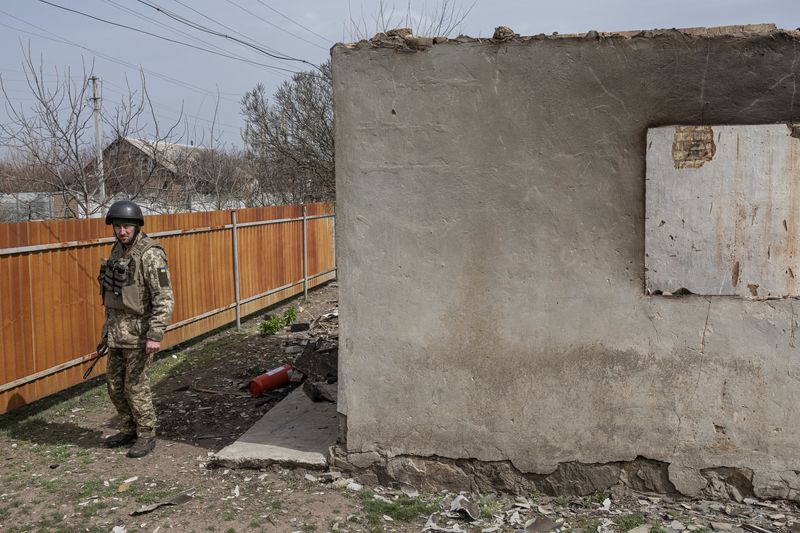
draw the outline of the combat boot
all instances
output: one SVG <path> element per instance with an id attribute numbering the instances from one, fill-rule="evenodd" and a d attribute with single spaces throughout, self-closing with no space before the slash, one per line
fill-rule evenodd
<path id="1" fill-rule="evenodd" d="M 132 443 L 136 440 L 136 433 L 129 433 L 121 432 L 107 438 L 105 441 L 105 445 L 110 448 L 114 448 L 126 445 Z"/>
<path id="2" fill-rule="evenodd" d="M 151 437 L 149 438 L 141 438 L 137 439 L 134 445 L 128 450 L 127 456 L 131 458 L 140 458 L 145 456 L 149 453 L 155 448 L 156 442 L 155 437 Z"/>

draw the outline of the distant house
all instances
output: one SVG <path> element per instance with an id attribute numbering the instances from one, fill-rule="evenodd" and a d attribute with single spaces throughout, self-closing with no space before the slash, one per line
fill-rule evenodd
<path id="1" fill-rule="evenodd" d="M 107 196 L 141 197 L 160 200 L 173 205 L 185 204 L 196 190 L 196 162 L 204 155 L 212 150 L 205 147 L 126 137 L 113 141 L 103 150 L 103 163 Z M 93 171 L 94 161 L 88 169 Z"/>
<path id="2" fill-rule="evenodd" d="M 245 203 L 240 200 L 242 192 L 252 187 L 252 181 L 241 158 L 223 151 L 197 145 L 154 141 L 124 136 L 110 143 L 103 151 L 103 160 L 106 196 L 132 198 L 153 212 L 189 211 L 244 207 Z M 93 161 L 85 170 L 95 172 Z"/>

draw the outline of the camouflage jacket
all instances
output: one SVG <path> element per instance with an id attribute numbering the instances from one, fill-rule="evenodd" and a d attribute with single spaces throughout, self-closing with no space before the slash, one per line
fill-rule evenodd
<path id="1" fill-rule="evenodd" d="M 112 249 L 111 257 L 101 263 L 100 288 L 105 308 L 105 322 L 102 334 L 110 348 L 135 348 L 144 346 L 147 340 L 161 341 L 172 314 L 174 303 L 166 255 L 163 249 L 152 239 L 140 234 L 131 246 L 125 247 L 117 241 Z M 122 275 L 117 277 L 117 285 L 108 283 L 108 277 L 115 266 L 122 265 Z"/>

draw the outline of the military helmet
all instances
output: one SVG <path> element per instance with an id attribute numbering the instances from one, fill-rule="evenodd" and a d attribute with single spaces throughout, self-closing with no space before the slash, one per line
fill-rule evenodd
<path id="1" fill-rule="evenodd" d="M 144 226 L 144 216 L 139 206 L 134 202 L 127 200 L 121 200 L 113 203 L 110 207 L 106 214 L 105 221 L 106 225 L 111 225 L 113 220 L 129 220 L 134 222 L 140 226 Z"/>

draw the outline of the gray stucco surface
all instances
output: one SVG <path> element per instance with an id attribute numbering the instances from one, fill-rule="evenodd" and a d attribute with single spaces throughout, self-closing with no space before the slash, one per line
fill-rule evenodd
<path id="1" fill-rule="evenodd" d="M 707 37 L 669 31 L 632 37 L 530 39 L 501 43 L 484 41 L 448 42 L 420 52 L 365 45 L 332 49 L 336 116 L 337 229 L 340 290 L 340 412 L 347 416 L 347 451 L 508 461 L 521 471 L 545 474 L 564 462 L 601 463 L 647 458 L 667 462 L 678 487 L 698 482 L 698 469 L 719 466 L 753 468 L 756 493 L 797 483 L 800 419 L 794 415 L 800 391 L 800 353 L 796 347 L 797 303 L 791 300 L 753 301 L 721 296 L 646 297 L 644 289 L 645 161 L 647 128 L 675 124 L 760 124 L 800 118 L 800 34 L 777 31 L 766 34 Z"/>

